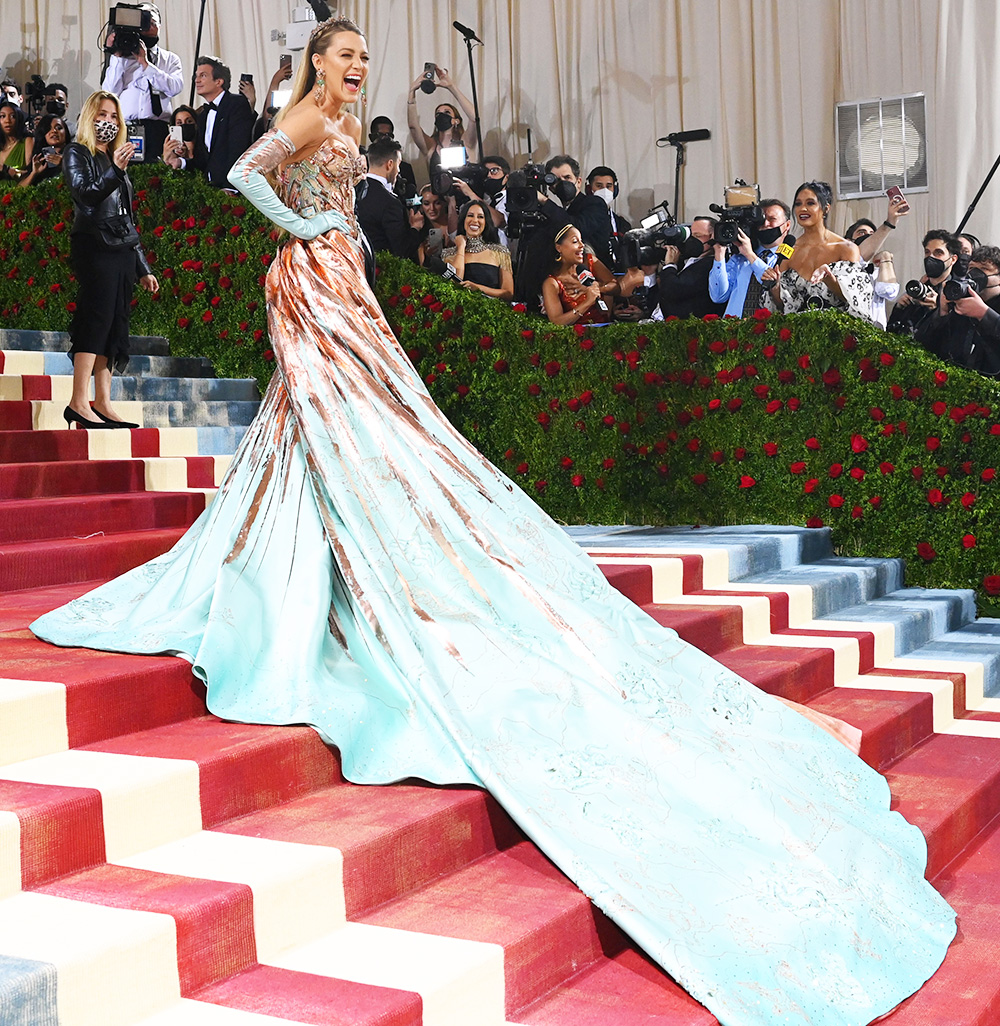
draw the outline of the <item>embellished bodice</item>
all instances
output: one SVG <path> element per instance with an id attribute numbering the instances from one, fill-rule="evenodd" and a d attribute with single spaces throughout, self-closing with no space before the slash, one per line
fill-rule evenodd
<path id="1" fill-rule="evenodd" d="M 276 193 L 287 206 L 303 217 L 309 218 L 322 211 L 333 209 L 342 213 L 351 225 L 352 235 L 357 236 L 358 232 L 355 214 L 355 199 L 354 186 L 366 174 L 367 166 L 365 158 L 355 154 L 340 140 L 328 138 L 311 156 L 297 162 L 288 164 L 278 170 L 276 176 Z"/>

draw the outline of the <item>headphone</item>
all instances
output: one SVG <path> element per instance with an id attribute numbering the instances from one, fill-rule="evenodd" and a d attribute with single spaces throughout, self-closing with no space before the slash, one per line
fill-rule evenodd
<path id="1" fill-rule="evenodd" d="M 617 176 L 612 168 L 605 166 L 597 166 L 591 170 L 588 176 L 588 186 L 592 185 L 593 179 L 598 176 L 606 177 L 609 176 L 613 178 L 613 199 L 617 199 L 619 195 L 619 185 Z"/>

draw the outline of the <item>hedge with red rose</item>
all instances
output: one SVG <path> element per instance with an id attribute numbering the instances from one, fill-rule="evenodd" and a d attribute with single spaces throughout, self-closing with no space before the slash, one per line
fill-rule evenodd
<path id="1" fill-rule="evenodd" d="M 376 292 L 394 330 L 442 410 L 473 443 L 560 521 L 608 523 L 786 523 L 830 527 L 837 550 L 847 555 L 904 556 L 911 584 L 975 588 L 987 601 L 1000 597 L 1000 481 L 1000 387 L 977 375 L 943 366 L 909 344 L 842 315 L 823 313 L 733 321 L 714 319 L 647 325 L 558 328 L 486 297 L 455 288 L 408 263 L 385 256 Z M 136 293 L 133 331 L 169 336 L 174 355 L 206 355 L 223 376 L 255 376 L 263 387 L 273 370 L 261 283 L 276 246 L 276 232 L 253 208 L 192 176 L 135 167 L 137 217 L 163 289 L 158 300 Z M 66 192 L 58 180 L 0 196 L 0 310 L 5 327 L 66 329 L 74 287 L 67 265 L 71 213 Z"/>

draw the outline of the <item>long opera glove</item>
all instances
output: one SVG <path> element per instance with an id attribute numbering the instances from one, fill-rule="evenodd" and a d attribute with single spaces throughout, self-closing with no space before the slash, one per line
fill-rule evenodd
<path id="1" fill-rule="evenodd" d="M 285 205 L 277 196 L 265 175 L 290 158 L 295 151 L 295 146 L 285 133 L 278 129 L 266 133 L 240 157 L 228 174 L 228 180 L 237 189 L 258 209 L 277 225 L 300 239 L 310 240 L 331 230 L 350 232 L 350 226 L 342 214 L 334 210 L 321 211 L 311 218 L 302 217 Z"/>

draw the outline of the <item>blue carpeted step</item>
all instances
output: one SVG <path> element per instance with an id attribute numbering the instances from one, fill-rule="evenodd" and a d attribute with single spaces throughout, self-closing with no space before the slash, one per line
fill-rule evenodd
<path id="1" fill-rule="evenodd" d="M 130 356 L 127 368 L 127 376 L 136 377 L 186 377 L 211 378 L 215 376 L 211 363 L 207 359 L 199 357 L 177 357 L 134 354 Z M 44 374 L 56 376 L 72 374 L 73 363 L 66 352 L 44 352 Z"/>
<path id="2" fill-rule="evenodd" d="M 959 661 L 968 660 L 981 663 L 983 667 L 983 689 L 985 697 L 1000 697 L 1000 620 L 984 618 L 966 624 L 958 629 L 939 634 L 926 644 L 907 653 L 908 657 L 915 659 L 938 660 L 946 659 Z"/>
<path id="3" fill-rule="evenodd" d="M 112 379 L 111 397 L 113 401 L 139 400 L 145 402 L 181 401 L 188 402 L 220 401 L 234 401 L 260 403 L 260 394 L 255 379 L 222 379 L 203 377 L 144 377 L 127 374 Z"/>
<path id="4" fill-rule="evenodd" d="M 52 964 L 0 954 L 0 1022 L 5 1026 L 60 1026 L 57 1004 L 57 969 Z"/>
<path id="5" fill-rule="evenodd" d="M 67 332 L 61 332 L 0 328 L 0 350 L 44 351 L 65 352 L 69 349 L 69 336 Z M 130 336 L 130 353 L 163 356 L 169 356 L 169 344 L 166 338 L 155 336 Z"/>
<path id="6" fill-rule="evenodd" d="M 143 402 L 142 413 L 142 423 L 144 427 L 198 427 L 221 426 L 247 426 L 253 421 L 259 407 L 259 401 L 182 401 L 163 401 Z"/>
<path id="7" fill-rule="evenodd" d="M 237 425 L 197 426 L 198 455 L 229 455 L 235 452 L 250 426 L 246 424 Z"/>

